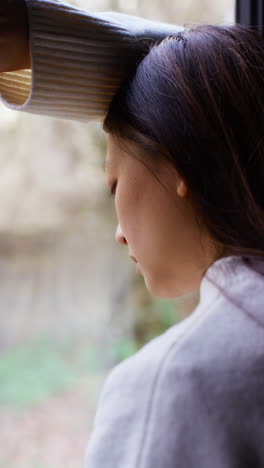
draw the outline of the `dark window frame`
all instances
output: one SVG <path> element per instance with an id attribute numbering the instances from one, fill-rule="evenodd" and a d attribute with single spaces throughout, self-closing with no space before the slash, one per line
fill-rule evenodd
<path id="1" fill-rule="evenodd" d="M 236 22 L 242 24 L 246 26 L 251 26 L 257 29 L 263 34 L 264 14 L 264 0 L 236 0 Z"/>

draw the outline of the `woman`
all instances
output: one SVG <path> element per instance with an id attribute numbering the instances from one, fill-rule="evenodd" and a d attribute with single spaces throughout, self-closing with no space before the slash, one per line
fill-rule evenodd
<path id="1" fill-rule="evenodd" d="M 114 195 L 118 222 L 116 239 L 136 262 L 150 292 L 157 297 L 175 297 L 198 288 L 200 292 L 199 304 L 190 316 L 147 344 L 137 353 L 114 368 L 107 379 L 101 395 L 86 459 L 88 468 L 251 468 L 264 467 L 264 369 L 264 199 L 263 190 L 264 168 L 263 116 L 264 102 L 264 71 L 263 38 L 255 32 L 240 26 L 216 26 L 204 25 L 186 30 L 150 44 L 113 97 L 103 125 L 108 135 L 106 170 L 107 184 Z M 79 103 L 81 116 L 84 108 Z"/>
<path id="2" fill-rule="evenodd" d="M 87 453 L 87 467 L 171 468 L 180 467 L 223 468 L 264 467 L 264 236 L 264 68 L 263 37 L 241 26 L 217 26 L 205 25 L 188 29 L 156 43 L 121 86 L 113 99 L 104 123 L 104 130 L 109 134 L 106 170 L 108 184 L 115 197 L 115 205 L 119 223 L 116 232 L 116 241 L 127 247 L 128 253 L 135 261 L 149 291 L 158 297 L 175 297 L 200 288 L 200 302 L 190 317 L 149 343 L 131 358 L 120 364 L 112 371 L 105 384 L 97 412 L 94 430 Z"/>

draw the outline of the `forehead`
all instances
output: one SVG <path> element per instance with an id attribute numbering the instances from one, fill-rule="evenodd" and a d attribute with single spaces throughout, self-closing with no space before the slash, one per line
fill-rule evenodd
<path id="1" fill-rule="evenodd" d="M 115 153 L 117 152 L 118 148 L 118 147 L 115 141 L 111 135 L 108 135 L 107 138 L 107 145 L 106 162 L 106 166 L 110 165 Z"/>
<path id="2" fill-rule="evenodd" d="M 143 163 L 144 166 L 148 159 L 148 165 L 151 165 L 149 160 L 144 153 L 140 147 L 135 143 L 131 141 L 123 139 L 119 139 L 116 137 L 110 134 L 107 139 L 107 150 L 105 162 L 105 170 L 110 172 L 112 170 L 121 169 L 121 167 L 126 167 L 129 171 L 133 166 L 133 170 Z"/>
<path id="3" fill-rule="evenodd" d="M 117 141 L 112 135 L 108 135 L 107 140 L 107 150 L 105 162 L 105 170 L 111 170 L 112 167 L 117 165 L 120 160 L 123 155 L 124 157 L 124 152 L 121 148 Z"/>

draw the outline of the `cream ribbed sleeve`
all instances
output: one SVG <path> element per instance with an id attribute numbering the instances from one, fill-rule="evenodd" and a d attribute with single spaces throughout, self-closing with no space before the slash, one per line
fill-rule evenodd
<path id="1" fill-rule="evenodd" d="M 26 0 L 29 18 L 30 36 L 31 70 L 23 70 L 18 72 L 0 73 L 0 90 L 3 102 L 10 108 L 38 114 L 44 114 L 57 117 L 81 121 L 102 120 L 106 113 L 110 102 L 119 85 L 126 75 L 137 63 L 147 42 L 159 39 L 182 30 L 180 26 L 146 20 L 142 18 L 113 12 L 88 13 L 61 2 L 45 0 Z"/>

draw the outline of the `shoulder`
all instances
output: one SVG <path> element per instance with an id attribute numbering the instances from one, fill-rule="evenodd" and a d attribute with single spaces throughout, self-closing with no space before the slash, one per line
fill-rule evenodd
<path id="1" fill-rule="evenodd" d="M 102 391 L 96 416 L 94 434 L 90 444 L 89 461 L 107 453 L 112 461 L 111 467 L 132 466 L 146 467 L 161 466 L 168 468 L 174 467 L 175 463 L 180 466 L 226 468 L 256 466 L 252 459 L 257 456 L 264 460 L 264 452 L 262 448 L 264 411 L 263 397 L 264 387 L 263 361 L 264 355 L 264 328 L 257 323 L 263 313 L 263 303 L 262 282 L 256 290 L 256 278 L 247 282 L 242 281 L 226 289 L 227 295 L 218 292 L 211 301 L 202 300 L 190 316 L 147 344 L 133 356 L 119 364 L 110 372 Z M 255 296 L 250 299 L 249 292 L 255 290 Z"/>
<path id="2" fill-rule="evenodd" d="M 164 392 L 178 398 L 181 393 L 186 400 L 187 395 L 194 400 L 199 396 L 204 399 L 208 393 L 212 401 L 219 398 L 223 408 L 225 394 L 227 398 L 232 398 L 239 392 L 241 397 L 249 391 L 253 392 L 261 387 L 264 392 L 264 375 L 262 371 L 264 352 L 264 328 L 259 323 L 257 310 L 242 309 L 233 304 L 223 295 L 219 295 L 213 303 L 205 306 L 201 303 L 192 315 L 179 324 L 172 327 L 165 333 L 154 339 L 133 356 L 117 366 L 111 371 L 104 388 L 104 394 L 114 392 L 122 386 L 123 391 L 147 395 L 151 399 L 155 393 L 158 402 Z"/>
<path id="3" fill-rule="evenodd" d="M 263 357 L 264 353 L 264 331 L 253 321 L 239 309 L 230 304 L 222 295 L 218 295 L 217 299 L 208 305 L 201 304 L 192 315 L 146 345 L 132 357 L 119 364 L 110 373 L 102 390 L 95 421 L 95 427 L 89 450 L 89 461 L 109 453 L 113 467 L 130 466 L 143 466 L 148 468 L 154 466 L 172 467 L 176 465 L 193 467 L 198 466 L 210 467 L 213 463 L 215 468 L 237 466 L 254 466 L 250 463 L 241 464 L 245 446 L 245 439 L 252 453 L 259 453 L 264 433 L 263 425 L 264 415 L 263 395 L 264 391 Z M 234 458 L 236 465 L 231 464 Z"/>

